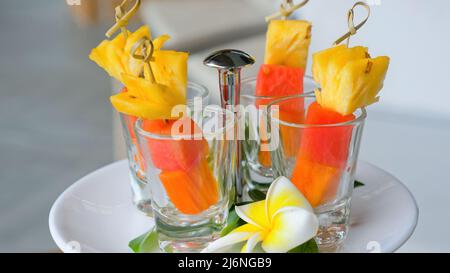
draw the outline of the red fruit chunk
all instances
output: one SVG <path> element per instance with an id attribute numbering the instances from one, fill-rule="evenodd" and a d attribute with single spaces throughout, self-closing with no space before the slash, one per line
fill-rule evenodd
<path id="1" fill-rule="evenodd" d="M 256 95 L 259 96 L 273 96 L 273 97 L 299 94 L 303 93 L 303 84 L 304 70 L 300 68 L 289 67 L 287 66 L 267 64 L 263 64 L 260 69 L 258 74 L 256 90 Z"/>
<path id="2" fill-rule="evenodd" d="M 303 131 L 301 147 L 300 148 L 300 155 L 306 156 L 312 161 L 328 166 L 339 168 L 344 168 L 347 160 L 349 145 L 351 140 L 353 127 L 350 124 L 349 126 L 305 128 Z M 315 102 L 309 106 L 305 123 L 308 124 L 320 125 L 341 123 L 354 120 L 355 116 L 351 114 L 344 116 L 336 112 L 324 108 Z"/>
<path id="3" fill-rule="evenodd" d="M 151 156 L 153 165 L 160 170 L 169 171 L 175 171 L 182 170 L 186 171 L 199 162 L 201 158 L 205 158 L 208 156 L 209 152 L 208 144 L 205 139 L 193 139 L 192 134 L 196 133 L 200 134 L 201 132 L 200 128 L 196 125 L 194 121 L 186 117 L 177 121 L 173 120 L 168 121 L 162 120 L 146 120 L 143 124 L 143 129 L 148 132 L 169 137 L 172 135 L 172 127 L 177 124 L 176 122 L 183 122 L 183 125 L 179 127 L 180 131 L 173 132 L 175 136 L 192 135 L 189 139 L 185 138 L 181 139 L 167 139 L 147 138 L 148 149 Z M 191 133 L 185 133 L 190 130 Z"/>
<path id="4" fill-rule="evenodd" d="M 257 96 L 280 97 L 299 94 L 303 94 L 303 84 L 304 70 L 300 68 L 296 68 L 279 65 L 263 64 L 260 69 L 258 74 L 255 95 Z M 273 99 L 258 99 L 256 102 L 256 106 L 269 104 Z"/>

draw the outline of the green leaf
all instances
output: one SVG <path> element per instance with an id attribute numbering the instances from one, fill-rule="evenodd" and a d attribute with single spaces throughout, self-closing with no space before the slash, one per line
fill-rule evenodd
<path id="1" fill-rule="evenodd" d="M 306 242 L 288 251 L 288 253 L 319 253 L 319 251 L 318 246 L 314 238 Z"/>
<path id="2" fill-rule="evenodd" d="M 265 200 L 266 196 L 266 194 L 261 191 L 254 189 L 248 192 L 249 197 L 254 201 L 260 201 Z"/>
<path id="3" fill-rule="evenodd" d="M 238 227 L 246 223 L 242 220 L 240 218 L 236 213 L 233 206 L 230 210 L 227 220 L 227 224 L 221 233 L 221 237 L 222 237 L 228 234 L 233 230 Z"/>
<path id="4" fill-rule="evenodd" d="M 366 185 L 364 183 L 357 180 L 355 180 L 354 183 L 354 188 L 356 188 L 361 187 Z"/>
<path id="5" fill-rule="evenodd" d="M 243 201 L 245 202 L 240 202 L 235 204 L 235 205 L 230 208 L 230 211 L 234 210 L 234 207 L 237 206 L 241 206 L 249 204 L 255 202 L 253 201 Z"/>
<path id="6" fill-rule="evenodd" d="M 159 249 L 158 236 L 155 228 L 152 228 L 151 230 L 144 234 L 130 241 L 128 246 L 136 253 L 150 253 L 159 251 Z"/>

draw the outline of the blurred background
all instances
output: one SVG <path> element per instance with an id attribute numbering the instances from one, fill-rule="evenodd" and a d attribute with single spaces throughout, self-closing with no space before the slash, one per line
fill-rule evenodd
<path id="1" fill-rule="evenodd" d="M 105 0 L 1 0 L 0 6 L 0 252 L 52 252 L 57 250 L 48 230 L 48 215 L 51 206 L 60 193 L 82 176 L 104 165 L 124 157 L 121 135 L 108 98 L 115 88 L 104 72 L 88 59 L 88 54 L 104 37 L 104 33 L 113 23 L 114 13 L 113 6 L 121 1 Z M 369 0 L 373 16 L 350 43 L 368 45 L 373 55 L 390 55 L 391 65 L 379 103 L 369 108 L 369 116 L 363 139 L 360 157 L 392 173 L 406 184 L 417 199 L 420 210 L 419 224 L 413 236 L 399 251 L 450 251 L 450 221 L 449 214 L 450 180 L 446 174 L 450 168 L 450 161 L 447 156 L 450 152 L 450 94 L 447 80 L 450 73 L 450 39 L 447 28 L 450 24 L 450 1 L 442 0 L 423 1 L 415 0 Z M 189 77 L 193 80 L 205 84 L 216 99 L 218 94 L 216 74 L 202 65 L 203 58 L 214 49 L 235 48 L 246 51 L 257 58 L 258 64 L 244 72 L 248 76 L 255 75 L 263 58 L 266 25 L 264 17 L 278 10 L 279 0 L 149 0 L 144 2 L 138 20 L 150 25 L 154 36 L 167 33 L 173 37 L 168 47 L 190 52 Z M 293 16 L 314 22 L 311 52 L 329 47 L 333 41 L 347 31 L 346 13 L 355 1 L 313 0 Z"/>

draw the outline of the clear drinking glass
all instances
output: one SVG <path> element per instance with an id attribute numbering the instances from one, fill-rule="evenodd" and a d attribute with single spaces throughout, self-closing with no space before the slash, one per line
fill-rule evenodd
<path id="1" fill-rule="evenodd" d="M 270 103 L 268 109 L 268 125 L 271 136 L 276 138 L 273 143 L 278 143 L 270 153 L 275 176 L 287 176 L 299 188 L 312 205 L 319 219 L 320 226 L 316 240 L 322 251 L 334 251 L 338 249 L 345 238 L 349 227 L 350 202 L 354 184 L 354 178 L 363 128 L 366 117 L 366 109 L 359 109 L 352 115 L 342 116 L 321 108 L 315 101 L 315 95 L 311 93 L 302 95 L 283 98 Z"/>
<path id="2" fill-rule="evenodd" d="M 265 151 L 260 147 L 265 141 L 263 136 L 266 132 L 265 124 L 267 123 L 266 119 L 265 110 L 268 104 L 273 101 L 282 98 L 282 96 L 256 96 L 256 91 L 257 81 L 256 77 L 252 77 L 243 80 L 241 87 L 241 104 L 245 109 L 245 117 L 241 125 L 245 127 L 245 132 L 246 136 L 243 142 L 243 162 L 244 166 L 243 176 L 246 192 L 250 190 L 256 189 L 264 192 L 268 190 L 270 184 L 274 179 L 271 160 L 269 151 Z M 303 80 L 303 92 L 305 93 L 314 91 L 317 86 L 311 76 L 305 76 Z"/>
<path id="3" fill-rule="evenodd" d="M 150 216 L 152 215 L 151 200 L 151 191 L 146 179 L 145 170 L 146 167 L 141 153 L 137 144 L 137 138 L 134 129 L 134 125 L 137 119 L 136 117 L 120 113 L 120 118 L 122 126 L 124 139 L 126 144 L 130 172 L 129 173 L 130 178 L 133 204 L 137 207 L 137 209 L 145 213 Z M 197 108 L 205 107 L 209 102 L 209 92 L 207 88 L 201 85 L 195 83 L 189 82 L 187 88 L 187 105 L 192 111 L 194 108 L 194 103 Z"/>
<path id="4" fill-rule="evenodd" d="M 168 252 L 199 252 L 209 243 L 218 238 L 226 222 L 232 190 L 232 182 L 233 174 L 230 172 L 234 149 L 232 141 L 228 140 L 227 134 L 232 135 L 235 122 L 232 114 L 221 108 L 209 106 L 205 108 L 201 119 L 194 122 L 188 117 L 175 121 L 152 121 L 138 120 L 135 125 L 140 148 L 146 163 L 146 178 L 151 189 L 152 205 L 161 250 Z"/>

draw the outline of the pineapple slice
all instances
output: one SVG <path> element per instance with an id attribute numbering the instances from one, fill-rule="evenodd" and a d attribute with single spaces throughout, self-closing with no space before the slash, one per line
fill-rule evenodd
<path id="1" fill-rule="evenodd" d="M 111 41 L 105 40 L 98 46 L 91 51 L 89 58 L 102 68 L 112 77 L 122 82 L 122 78 L 121 77 L 122 73 L 127 72 L 126 67 L 123 62 L 123 58 L 122 53 L 126 40 L 122 33 L 117 36 Z"/>
<path id="2" fill-rule="evenodd" d="M 174 106 L 186 104 L 187 80 L 187 68 L 188 54 L 183 52 L 167 51 L 161 50 L 164 44 L 170 37 L 167 35 L 160 36 L 153 41 L 154 49 L 153 56 L 154 60 L 151 64 L 153 72 L 155 75 L 156 83 L 152 83 L 149 79 L 138 78 L 142 72 L 143 62 L 132 57 L 133 46 L 143 38 L 147 38 L 151 39 L 150 31 L 147 26 L 143 26 L 133 33 L 128 33 L 127 40 L 122 33 L 118 35 L 111 41 L 105 40 L 96 48 L 91 51 L 90 58 L 106 71 L 110 76 L 118 80 L 126 86 L 128 91 L 111 97 L 111 101 L 116 110 L 122 113 L 148 119 L 166 119 L 177 118 L 171 116 L 171 112 Z M 143 52 L 137 52 L 139 55 Z"/>
<path id="3" fill-rule="evenodd" d="M 131 52 L 134 45 L 141 39 L 145 37 L 151 38 L 151 34 L 149 29 L 147 26 L 143 26 L 131 34 L 129 31 L 127 39 L 124 37 L 123 33 L 118 34 L 112 41 L 105 40 L 97 47 L 93 49 L 90 55 L 90 59 L 98 64 L 102 68 L 112 77 L 124 84 L 123 74 L 127 74 L 137 76 L 142 72 L 142 62 L 131 57 Z M 164 44 L 170 37 L 168 35 L 164 35 L 154 40 L 155 51 L 160 50 Z"/>
<path id="4" fill-rule="evenodd" d="M 154 53 L 154 57 L 156 61 L 151 63 L 153 73 L 157 82 L 164 85 L 168 86 L 176 97 L 180 99 L 180 103 L 185 103 L 187 94 L 187 83 L 188 79 L 187 70 L 188 60 L 189 54 L 184 52 L 170 51 L 165 50 L 161 50 Z"/>
<path id="5" fill-rule="evenodd" d="M 179 96 L 174 89 L 162 84 L 153 83 L 146 79 L 124 74 L 123 76 L 124 82 L 127 87 L 128 92 L 118 94 L 111 97 L 111 102 L 116 110 L 119 112 L 134 116 L 140 117 L 148 120 L 161 119 L 173 119 L 178 117 L 172 115 L 172 109 L 178 105 L 185 105 L 186 103 L 185 99 Z"/>
<path id="6" fill-rule="evenodd" d="M 305 69 L 307 61 L 308 52 L 311 39 L 311 23 L 301 20 L 271 20 L 268 27 L 265 55 L 265 64 L 270 64 L 281 65 Z"/>
<path id="7" fill-rule="evenodd" d="M 319 52 L 313 55 L 313 73 L 314 79 L 321 84 L 321 90 L 316 90 L 316 95 L 317 101 L 321 106 L 335 111 L 343 115 L 351 114 L 357 109 L 374 103 L 378 101 L 377 95 L 382 88 L 385 77 L 389 64 L 389 57 L 384 56 L 375 58 L 371 58 L 368 53 L 368 49 L 364 47 L 358 47 L 348 48 L 342 45 Z"/>
<path id="8" fill-rule="evenodd" d="M 118 112 L 133 116 L 142 118 L 150 120 L 161 119 L 168 119 L 172 118 L 171 112 L 172 108 L 167 106 L 166 104 L 161 104 L 142 99 L 135 96 L 129 92 L 124 92 L 111 97 L 110 100 L 113 106 Z M 155 86 L 153 90 L 158 90 L 161 86 Z M 159 90 L 164 90 L 164 87 Z"/>

